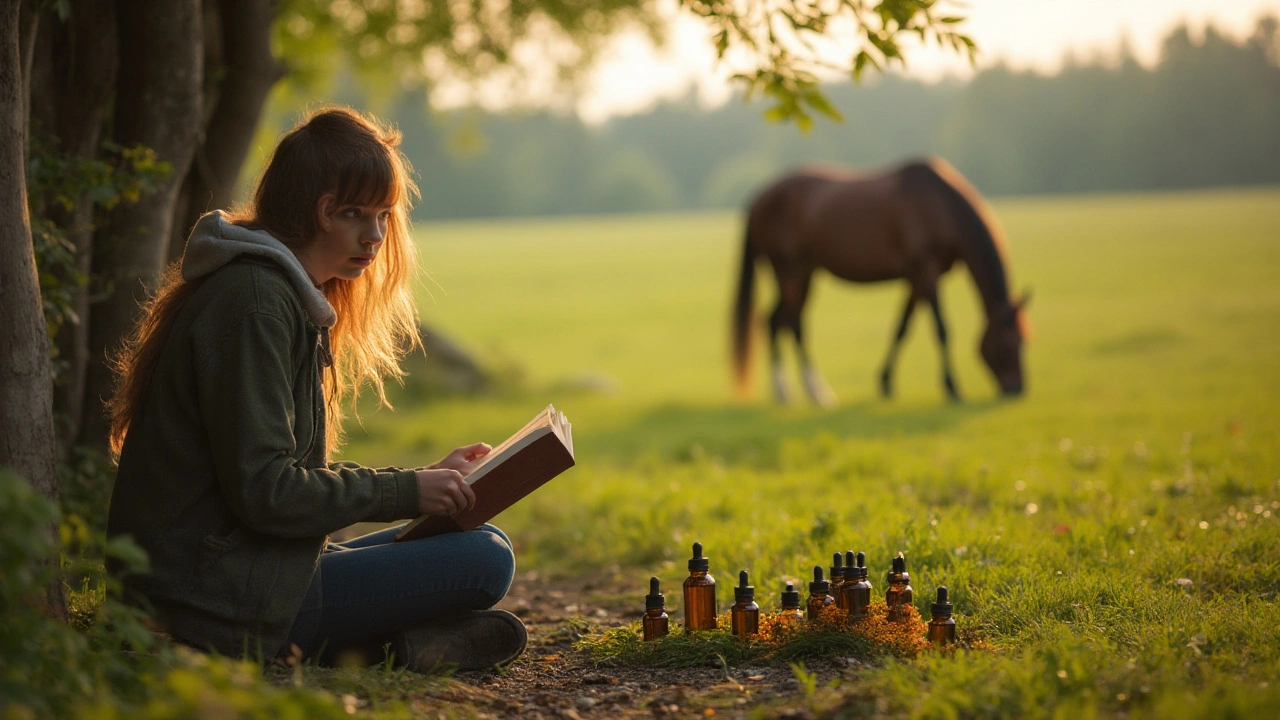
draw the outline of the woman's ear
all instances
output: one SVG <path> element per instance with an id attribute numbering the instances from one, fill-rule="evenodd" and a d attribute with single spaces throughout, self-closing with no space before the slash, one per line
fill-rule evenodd
<path id="1" fill-rule="evenodd" d="M 318 226 L 321 230 L 326 232 L 331 229 L 331 218 L 336 206 L 336 196 L 332 193 L 326 193 L 318 199 L 316 207 Z"/>

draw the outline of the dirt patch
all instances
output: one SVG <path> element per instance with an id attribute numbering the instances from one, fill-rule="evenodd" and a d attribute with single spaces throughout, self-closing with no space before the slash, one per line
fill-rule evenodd
<path id="1" fill-rule="evenodd" d="M 700 667 L 670 670 L 613 666 L 595 663 L 572 646 L 590 628 L 626 626 L 643 615 L 643 589 L 634 592 L 620 591 L 621 581 L 600 583 L 582 579 L 545 579 L 533 572 L 520 574 L 500 607 L 521 616 L 530 634 L 529 646 L 523 657 L 503 672 L 466 672 L 455 675 L 457 694 L 439 699 L 464 702 L 483 715 L 574 718 L 579 717 L 742 717 L 766 707 L 771 715 L 786 717 L 810 717 L 806 693 L 788 666 L 736 667 Z M 861 663 L 855 659 L 814 662 L 807 670 L 817 675 L 819 685 L 856 673 Z"/>

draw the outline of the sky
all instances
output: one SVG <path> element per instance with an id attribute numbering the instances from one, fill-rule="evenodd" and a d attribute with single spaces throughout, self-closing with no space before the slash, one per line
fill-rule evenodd
<path id="1" fill-rule="evenodd" d="M 1068 51 L 1086 57 L 1099 51 L 1112 53 L 1124 37 L 1141 63 L 1151 64 L 1157 58 L 1161 39 L 1174 27 L 1186 21 L 1196 35 L 1209 23 L 1231 36 L 1247 36 L 1258 17 L 1268 12 L 1280 16 L 1280 0 L 966 0 L 942 0 L 940 14 L 959 14 L 967 19 L 961 27 L 980 47 L 979 68 L 1002 61 L 1016 68 L 1053 72 Z M 666 46 L 657 49 L 640 33 L 624 34 L 613 40 L 597 61 L 576 97 L 560 99 L 588 123 L 599 123 L 612 116 L 643 112 L 662 100 L 684 97 L 693 89 L 702 104 L 710 108 L 728 101 L 734 88 L 728 78 L 733 69 L 717 64 L 704 26 L 690 14 L 675 11 L 673 2 L 666 10 L 671 23 Z M 538 78 L 524 77 L 513 83 L 500 81 L 478 90 L 439 87 L 435 97 L 441 107 L 475 102 L 489 110 L 503 109 L 513 97 L 543 95 Z M 955 53 L 928 46 L 908 48 L 905 75 L 930 80 L 948 76 L 969 77 L 974 71 L 967 60 Z"/>

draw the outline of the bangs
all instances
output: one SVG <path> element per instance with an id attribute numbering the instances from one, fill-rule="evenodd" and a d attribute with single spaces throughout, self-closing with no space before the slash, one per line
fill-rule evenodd
<path id="1" fill-rule="evenodd" d="M 344 206 L 350 205 L 368 207 L 396 207 L 401 201 L 403 182 L 398 176 L 396 164 L 384 148 L 383 152 L 365 153 L 353 157 L 350 163 L 340 171 L 336 193 L 337 204 Z"/>

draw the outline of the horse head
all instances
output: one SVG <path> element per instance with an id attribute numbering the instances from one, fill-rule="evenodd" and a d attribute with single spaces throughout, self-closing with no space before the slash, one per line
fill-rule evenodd
<path id="1" fill-rule="evenodd" d="M 1004 396 L 1020 396 L 1025 387 L 1022 364 L 1022 346 L 1025 338 L 1023 312 L 1030 298 L 1030 293 L 1026 291 L 1020 299 L 1010 302 L 989 314 L 988 323 L 980 344 L 980 353 L 995 377 Z"/>

